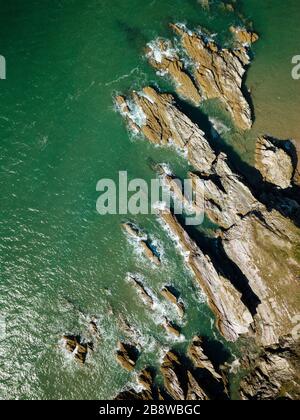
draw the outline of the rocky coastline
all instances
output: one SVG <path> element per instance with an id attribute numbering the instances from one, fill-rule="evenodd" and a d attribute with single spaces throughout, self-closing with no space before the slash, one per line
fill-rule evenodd
<path id="1" fill-rule="evenodd" d="M 293 336 L 294 321 L 299 307 L 299 245 L 300 233 L 297 222 L 291 215 L 299 211 L 299 200 L 281 195 L 279 191 L 293 189 L 296 168 L 288 151 L 265 136 L 258 138 L 256 150 L 256 166 L 270 195 L 266 196 L 254 190 L 250 182 L 233 170 L 228 156 L 215 150 L 203 130 L 177 107 L 175 98 L 146 86 L 141 92 L 132 92 L 131 97 L 117 96 L 116 103 L 130 130 L 141 134 L 152 143 L 176 148 L 182 151 L 196 171 L 189 174 L 194 183 L 200 180 L 207 216 L 220 227 L 214 240 L 229 266 L 236 268 L 234 274 L 222 270 L 222 264 L 216 264 L 219 256 L 200 247 L 171 212 L 161 211 L 159 216 L 182 252 L 185 264 L 190 268 L 205 294 L 209 305 L 215 316 L 217 328 L 227 341 L 237 341 L 241 335 L 254 341 L 260 352 L 256 359 L 248 355 L 242 363 L 249 373 L 240 384 L 240 399 L 296 398 L 299 391 L 298 367 L 292 361 L 296 360 L 297 337 Z M 191 31 L 182 25 L 172 25 L 172 29 L 179 36 L 182 47 L 193 64 L 191 73 L 185 66 L 171 40 L 157 39 L 146 47 L 146 56 L 151 66 L 155 68 L 160 76 L 168 76 L 174 83 L 178 95 L 196 106 L 203 100 L 217 98 L 223 103 L 238 128 L 242 130 L 250 129 L 252 125 L 251 109 L 244 95 L 243 77 L 250 62 L 250 46 L 259 39 L 258 35 L 243 28 L 230 28 L 237 46 L 232 50 L 219 48 L 214 41 L 201 33 Z M 164 357 L 161 367 L 166 392 L 173 399 L 202 399 L 219 398 L 204 391 L 201 384 L 176 354 L 170 352 Z M 225 382 L 221 372 L 217 372 L 201 347 L 201 338 L 197 337 L 187 353 L 195 368 L 208 371 L 216 382 Z M 165 175 L 165 183 L 181 201 L 186 200 L 173 183 L 172 177 Z M 271 206 L 277 193 L 284 206 Z M 137 120 L 135 114 L 137 108 L 143 120 Z M 141 397 L 131 391 L 131 397 Z M 288 376 L 294 378 L 291 385 Z"/>

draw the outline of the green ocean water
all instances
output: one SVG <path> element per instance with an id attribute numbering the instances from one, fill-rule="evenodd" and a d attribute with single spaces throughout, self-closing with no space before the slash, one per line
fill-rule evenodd
<path id="1" fill-rule="evenodd" d="M 254 137 L 261 131 L 285 138 L 297 137 L 300 83 L 291 79 L 291 57 L 299 53 L 299 32 L 300 8 L 297 0 L 283 2 L 275 0 L 239 2 L 236 14 L 224 12 L 216 0 L 209 13 L 205 12 L 195 0 L 114 0 L 56 0 L 30 1 L 12 0 L 8 2 L 1 1 L 0 30 L 0 54 L 6 57 L 8 79 L 0 82 L 1 111 L 0 116 L 0 317 L 5 327 L 0 336 L 0 398 L 35 399 L 99 399 L 110 398 L 135 377 L 126 373 L 117 365 L 114 354 L 117 340 L 122 337 L 117 320 L 121 313 L 139 331 L 142 349 L 137 368 L 142 368 L 149 364 L 157 366 L 164 350 L 173 347 L 184 350 L 193 335 L 200 334 L 212 341 L 218 340 L 225 345 L 219 356 L 225 357 L 229 349 L 212 325 L 212 317 L 192 276 L 184 267 L 183 260 L 155 216 L 139 216 L 134 219 L 148 232 L 163 256 L 162 268 L 156 269 L 144 260 L 126 239 L 119 226 L 125 216 L 99 216 L 96 211 L 96 182 L 103 177 L 117 180 L 119 171 L 128 170 L 129 179 L 140 178 L 148 180 L 154 177 L 150 162 L 169 162 L 176 173 L 183 176 L 188 168 L 186 162 L 172 151 L 155 148 L 143 140 L 131 140 L 119 115 L 114 111 L 112 98 L 115 94 L 150 84 L 172 92 L 172 85 L 158 78 L 143 57 L 143 47 L 156 36 L 171 36 L 167 23 L 174 21 L 186 22 L 189 27 L 202 26 L 217 34 L 220 41 L 229 43 L 228 26 L 241 22 L 237 12 L 252 20 L 262 39 L 254 48 L 255 57 L 248 78 L 248 87 L 252 90 L 256 117 L 253 131 L 244 136 L 236 133 L 227 134 L 226 139 L 245 161 L 252 162 Z M 94 316 L 98 319 L 102 338 L 95 352 L 84 367 L 77 366 L 61 349 L 59 341 L 63 333 L 86 334 L 88 321 Z M 159 298 L 159 289 L 166 284 L 172 284 L 178 289 L 187 307 L 187 315 L 182 327 L 182 339 L 176 342 L 166 336 L 160 325 L 163 313 L 178 323 L 174 310 Z M 160 303 L 155 313 L 148 311 L 140 301 L 134 289 L 125 282 L 126 272 L 143 273 L 147 284 L 157 295 Z M 233 347 L 231 351 L 236 355 L 239 350 Z"/>

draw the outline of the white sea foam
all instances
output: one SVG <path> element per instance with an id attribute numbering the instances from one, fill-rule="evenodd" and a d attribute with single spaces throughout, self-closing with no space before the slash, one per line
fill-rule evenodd
<path id="1" fill-rule="evenodd" d="M 149 47 L 149 53 L 148 51 L 147 57 L 151 57 L 153 59 L 158 63 L 162 63 L 162 62 L 164 58 L 171 59 L 175 57 L 176 55 L 176 51 L 172 46 L 171 42 L 167 40 L 165 40 L 161 38 L 157 38 L 157 39 L 147 44 L 148 49 Z M 162 45 L 167 48 L 162 49 Z"/>
<path id="2" fill-rule="evenodd" d="M 228 127 L 222 122 L 219 119 L 211 117 L 209 119 L 213 127 L 212 133 L 213 137 L 217 137 L 218 134 L 225 134 L 230 131 L 230 128 Z"/>

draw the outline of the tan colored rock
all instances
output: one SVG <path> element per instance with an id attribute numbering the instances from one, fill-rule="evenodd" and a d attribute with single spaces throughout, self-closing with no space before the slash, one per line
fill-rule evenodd
<path id="1" fill-rule="evenodd" d="M 149 392 L 152 393 L 154 384 L 153 377 L 153 375 L 151 369 L 145 368 L 139 374 L 137 380 L 139 385 Z"/>
<path id="2" fill-rule="evenodd" d="M 246 31 L 248 30 L 244 28 L 231 26 L 230 29 L 230 30 L 233 34 L 238 42 L 243 45 L 250 45 L 258 41 L 259 39 L 259 35 L 254 32 L 250 31 Z"/>
<path id="3" fill-rule="evenodd" d="M 265 210 L 263 213 L 250 214 L 242 219 L 239 223 L 228 230 L 224 236 L 223 243 L 224 249 L 229 258 L 236 264 L 248 280 L 250 288 L 260 301 L 255 317 L 256 337 L 258 344 L 266 346 L 278 343 L 281 337 L 292 332 L 294 325 L 294 320 L 299 312 L 299 275 L 300 269 L 299 254 L 300 230 L 294 226 L 292 222 L 284 217 L 276 211 L 269 212 Z"/>
<path id="4" fill-rule="evenodd" d="M 202 345 L 202 338 L 198 336 L 194 337 L 192 342 L 188 349 L 188 355 L 193 362 L 196 368 L 205 369 L 210 372 L 210 373 L 217 381 L 221 381 L 222 380 L 222 376 L 216 371 L 212 363 L 209 359 L 205 354 Z"/>
<path id="5" fill-rule="evenodd" d="M 153 308 L 154 302 L 152 297 L 144 285 L 140 277 L 137 275 L 129 273 L 127 277 L 129 282 L 131 282 L 134 286 L 141 297 L 144 303 L 151 308 Z"/>
<path id="6" fill-rule="evenodd" d="M 233 173 L 227 163 L 227 156 L 221 152 L 211 170 L 212 175 L 207 177 L 201 177 L 192 173 L 188 174 L 194 183 L 193 189 L 198 188 L 204 189 L 198 195 L 204 198 L 204 208 L 206 213 L 213 222 L 225 229 L 229 228 L 240 221 L 242 217 L 255 210 L 259 209 L 261 205 L 253 195 L 249 188 L 245 185 L 237 174 Z"/>
<path id="7" fill-rule="evenodd" d="M 140 230 L 135 226 L 131 223 L 127 222 L 127 223 L 122 224 L 122 226 L 124 230 L 129 236 L 135 240 L 136 240 L 147 259 L 151 261 L 154 264 L 158 266 L 162 263 L 161 262 L 159 258 L 154 252 L 151 248 L 149 244 L 147 239 L 144 239 L 144 236 Z"/>
<path id="8" fill-rule="evenodd" d="M 167 333 L 176 337 L 180 337 L 180 330 L 172 323 L 167 319 L 166 318 L 163 324 L 162 323 L 163 328 L 167 331 Z"/>
<path id="9" fill-rule="evenodd" d="M 168 301 L 174 305 L 175 305 L 179 316 L 182 318 L 184 317 L 185 312 L 185 308 L 183 302 L 179 300 L 178 299 L 170 289 L 168 286 L 165 286 L 161 291 L 162 296 Z"/>
<path id="10" fill-rule="evenodd" d="M 141 93 L 133 92 L 131 97 L 127 99 L 123 97 L 116 98 L 116 102 L 121 113 L 132 130 L 133 124 L 137 132 L 141 133 L 152 143 L 164 146 L 174 146 L 186 155 L 191 164 L 198 170 L 204 172 L 209 171 L 216 156 L 205 137 L 204 132 L 199 129 L 192 121 L 175 106 L 174 99 L 171 95 L 158 93 L 153 89 L 147 86 Z"/>
<path id="11" fill-rule="evenodd" d="M 186 264 L 192 271 L 201 288 L 207 297 L 208 304 L 216 316 L 217 322 L 217 326 L 222 335 L 229 341 L 236 341 L 241 334 L 246 334 L 248 331 L 253 319 L 249 311 L 242 302 L 240 293 L 234 287 L 228 279 L 218 274 L 209 256 L 203 254 L 200 249 L 170 212 L 161 212 L 161 217 L 165 225 L 176 239 L 185 257 Z"/>
<path id="12" fill-rule="evenodd" d="M 206 37 L 198 33 L 189 31 L 183 25 L 170 25 L 176 33 L 181 37 L 182 44 L 188 55 L 195 65 L 193 74 L 193 78 L 200 92 L 202 99 L 219 99 L 231 115 L 236 125 L 243 130 L 251 129 L 252 121 L 251 109 L 244 96 L 242 90 L 243 79 L 246 67 L 251 62 L 246 47 L 242 46 L 232 50 L 224 49 L 219 49 L 217 45 Z"/>
<path id="13" fill-rule="evenodd" d="M 92 348 L 92 344 L 90 343 L 86 343 L 82 342 L 81 338 L 76 336 L 70 335 L 65 335 L 63 336 L 64 346 L 66 350 L 74 355 L 74 359 L 81 364 L 84 364 L 86 360 L 88 352 L 88 350 Z"/>
<path id="14" fill-rule="evenodd" d="M 183 364 L 179 356 L 170 350 L 165 356 L 162 363 L 160 368 L 164 381 L 164 386 L 168 393 L 173 399 L 178 401 L 183 400 L 207 400 L 208 396 L 207 395 L 193 375 Z"/>
<path id="15" fill-rule="evenodd" d="M 119 342 L 118 344 L 118 348 L 116 356 L 116 359 L 121 366 L 126 370 L 130 372 L 134 370 L 136 363 L 136 357 L 133 353 L 133 351 L 132 346 L 125 343 Z"/>
<path id="16" fill-rule="evenodd" d="M 244 367 L 251 372 L 242 381 L 240 385 L 240 392 L 242 400 L 275 400 L 280 399 L 299 400 L 300 396 L 300 374 L 299 363 L 300 351 L 299 344 L 288 343 L 281 339 L 281 343 L 270 348 L 264 349 L 258 357 L 252 357 Z"/>
<path id="17" fill-rule="evenodd" d="M 157 70 L 158 70 L 160 75 L 167 75 L 174 81 L 176 90 L 181 97 L 190 101 L 197 106 L 201 103 L 201 97 L 193 81 L 184 68 L 184 64 L 180 59 L 171 42 L 171 41 L 158 38 L 158 39 L 148 44 L 146 51 L 146 56 L 150 64 Z"/>
<path id="18" fill-rule="evenodd" d="M 255 157 L 256 159 L 255 166 L 260 172 L 264 180 L 269 183 L 273 184 L 283 189 L 290 188 L 294 172 L 294 169 L 292 159 L 282 148 L 280 148 L 272 142 L 272 140 L 265 137 L 261 137 L 257 140 Z"/>

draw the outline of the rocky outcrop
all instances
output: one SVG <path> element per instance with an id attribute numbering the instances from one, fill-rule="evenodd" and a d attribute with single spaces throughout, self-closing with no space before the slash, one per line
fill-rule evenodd
<path id="1" fill-rule="evenodd" d="M 255 166 L 260 172 L 264 180 L 269 183 L 273 184 L 282 189 L 290 188 L 294 172 L 294 168 L 292 159 L 286 151 L 278 146 L 278 142 L 274 142 L 272 139 L 265 137 L 261 137 L 257 140 L 255 156 Z"/>
<path id="2" fill-rule="evenodd" d="M 135 274 L 128 273 L 127 278 L 128 281 L 133 284 L 140 296 L 144 303 L 152 309 L 154 304 L 154 301 L 150 293 L 146 288 L 143 283 L 141 277 Z"/>
<path id="3" fill-rule="evenodd" d="M 158 93 L 153 88 L 147 87 L 141 93 L 133 92 L 131 97 L 127 99 L 121 96 L 116 98 L 116 103 L 121 113 L 127 122 L 130 129 L 137 133 L 141 133 L 152 143 L 164 146 L 169 145 L 173 145 L 182 152 L 197 170 L 205 172 L 210 170 L 212 164 L 216 157 L 205 137 L 204 132 L 199 129 L 190 119 L 175 106 L 172 95 Z"/>
<path id="4" fill-rule="evenodd" d="M 221 153 L 216 160 L 211 169 L 211 174 L 208 176 L 201 176 L 191 173 L 190 176 L 193 181 L 194 185 L 193 189 L 199 188 L 203 188 L 202 194 L 197 194 L 204 198 L 204 208 L 206 213 L 213 222 L 225 229 L 229 228 L 240 221 L 242 217 L 255 210 L 260 208 L 261 205 L 253 195 L 249 188 L 243 183 L 240 177 L 231 170 L 227 163 L 227 156 Z"/>
<path id="5" fill-rule="evenodd" d="M 123 391 L 115 398 L 119 400 L 194 400 L 206 400 L 210 399 L 215 400 L 224 399 L 228 399 L 225 377 L 221 377 L 217 372 L 208 358 L 204 355 L 204 351 L 201 346 L 202 344 L 200 337 L 195 337 L 189 349 L 189 355 L 194 363 L 194 366 L 184 357 L 171 350 L 165 354 L 161 363 L 160 370 L 162 376 L 164 387 L 157 385 L 155 379 L 155 372 L 150 368 L 143 369 L 136 377 L 139 390 L 130 388 Z"/>
<path id="6" fill-rule="evenodd" d="M 258 41 L 259 40 L 259 36 L 257 33 L 253 32 L 241 27 L 236 27 L 232 26 L 231 25 L 230 30 L 236 39 L 238 43 L 244 45 L 244 46 L 248 46 Z"/>
<path id="7" fill-rule="evenodd" d="M 241 129 L 250 129 L 252 125 L 252 117 L 250 107 L 243 94 L 243 79 L 247 66 L 250 62 L 247 47 L 239 43 L 238 47 L 232 50 L 226 49 L 220 49 L 214 41 L 202 33 L 189 31 L 182 24 L 170 25 L 175 32 L 181 37 L 182 45 L 193 65 L 193 74 L 189 75 L 188 70 L 184 68 L 183 62 L 174 48 L 171 42 L 159 39 L 150 44 L 147 49 L 147 56 L 151 65 L 158 70 L 160 75 L 168 75 L 174 82 L 179 95 L 197 105 L 201 101 L 209 99 L 219 99 L 231 115 L 236 125 Z M 254 42 L 255 34 L 235 28 L 235 35 L 240 41 L 245 40 Z"/>
<path id="8" fill-rule="evenodd" d="M 177 311 L 180 318 L 183 318 L 185 313 L 185 308 L 183 302 L 176 296 L 178 296 L 175 291 L 172 290 L 174 289 L 168 286 L 166 286 L 161 290 L 161 294 L 165 299 L 171 303 L 176 306 Z"/>
<path id="9" fill-rule="evenodd" d="M 170 350 L 165 356 L 161 365 L 160 370 L 163 377 L 164 383 L 165 388 L 170 396 L 175 400 L 207 400 L 208 396 L 207 395 L 195 378 L 192 372 L 186 368 L 178 355 Z"/>
<path id="10" fill-rule="evenodd" d="M 289 399 L 295 399 L 299 400 L 300 396 L 300 373 L 299 364 L 300 350 L 299 341 L 297 344 L 285 339 L 281 339 L 279 344 L 271 347 L 265 348 L 258 357 L 250 357 L 244 360 L 244 368 L 251 371 L 241 383 L 240 388 L 240 395 L 243 400 L 266 400 Z"/>
<path id="11" fill-rule="evenodd" d="M 242 302 L 240 293 L 234 287 L 229 280 L 217 272 L 209 256 L 204 254 L 171 213 L 167 211 L 164 211 L 160 213 L 165 227 L 167 227 L 173 237 L 179 245 L 184 256 L 186 265 L 190 268 L 204 293 L 207 296 L 208 304 L 216 316 L 218 329 L 228 341 L 236 341 L 241 334 L 246 334 L 248 331 L 253 319 L 249 311 Z"/>
<path id="12" fill-rule="evenodd" d="M 136 363 L 138 355 L 137 350 L 131 345 L 127 343 L 125 343 L 119 342 L 116 357 L 117 362 L 126 370 L 130 372 L 134 370 Z"/>
<path id="13" fill-rule="evenodd" d="M 68 352 L 73 354 L 75 360 L 79 363 L 83 365 L 86 361 L 87 355 L 88 355 L 88 351 L 93 349 L 93 347 L 91 343 L 87 343 L 82 340 L 79 336 L 69 335 L 64 335 L 63 337 L 64 347 Z"/>
<path id="14" fill-rule="evenodd" d="M 258 298 L 260 302 L 256 309 L 255 319 L 256 331 L 256 338 L 259 345 L 267 346 L 279 342 L 280 337 L 284 336 L 293 330 L 293 319 L 299 312 L 299 302 L 297 297 L 299 293 L 299 251 L 300 235 L 299 231 L 291 222 L 274 210 L 270 212 L 254 212 L 242 218 L 240 222 L 227 231 L 224 235 L 223 240 L 224 249 L 230 260 L 236 264 L 248 280 L 250 287 Z"/>
<path id="15" fill-rule="evenodd" d="M 180 331 L 178 327 L 176 326 L 166 318 L 165 317 L 164 322 L 162 325 L 164 329 L 165 329 L 167 333 L 171 335 L 171 336 L 180 337 Z"/>
<path id="16" fill-rule="evenodd" d="M 197 88 L 185 69 L 184 65 L 170 41 L 158 38 L 158 39 L 148 44 L 146 51 L 146 56 L 153 67 L 158 70 L 158 74 L 163 76 L 168 75 L 175 83 L 176 89 L 179 95 L 185 99 L 190 100 L 194 105 L 198 106 L 201 101 L 201 97 Z"/>
<path id="17" fill-rule="evenodd" d="M 136 226 L 131 223 L 127 222 L 129 223 L 124 223 L 122 226 L 125 232 L 138 243 L 141 250 L 146 257 L 148 259 L 154 264 L 159 266 L 161 263 L 159 256 L 157 255 L 156 254 L 152 248 L 147 236 L 143 235 L 141 231 Z"/>
<path id="18" fill-rule="evenodd" d="M 196 368 L 204 369 L 208 371 L 213 377 L 215 379 L 218 381 L 222 381 L 223 379 L 221 375 L 216 371 L 212 363 L 209 359 L 205 354 L 202 345 L 202 338 L 198 336 L 194 337 L 191 344 L 188 349 L 188 355 L 194 364 Z"/>

